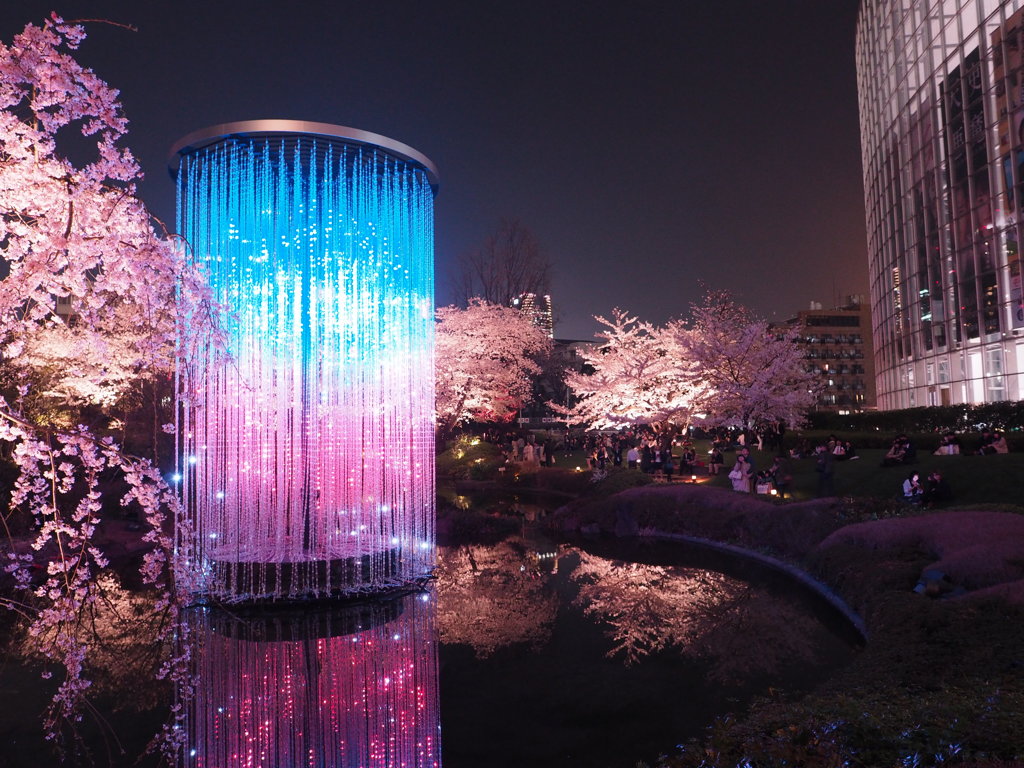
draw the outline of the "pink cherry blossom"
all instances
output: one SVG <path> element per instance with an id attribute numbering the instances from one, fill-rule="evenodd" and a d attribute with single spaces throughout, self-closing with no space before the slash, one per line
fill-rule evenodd
<path id="1" fill-rule="evenodd" d="M 538 360 L 550 351 L 551 340 L 519 310 L 473 299 L 467 308 L 446 307 L 436 310 L 435 351 L 436 386 L 435 396 L 437 423 L 441 434 L 448 434 L 457 424 L 474 419 L 485 421 L 499 421 L 509 418 L 532 397 L 532 380 L 541 370 Z"/>
<path id="2" fill-rule="evenodd" d="M 40 26 L 29 25 L 8 45 L 0 41 L 0 241 L 5 277 L 0 282 L 0 363 L 9 371 L 57 371 L 46 392 L 36 393 L 22 383 L 13 402 L 0 398 L 0 436 L 19 472 L 7 501 L 8 509 L 28 511 L 35 523 L 33 536 L 12 539 L 6 567 L 19 591 L 0 604 L 25 616 L 36 652 L 63 672 L 45 723 L 50 739 L 79 721 L 89 686 L 90 620 L 108 594 L 108 558 L 95 541 L 103 503 L 99 477 L 119 472 L 128 486 L 121 503 L 138 505 L 145 541 L 153 543 L 142 565 L 142 578 L 157 596 L 157 609 L 168 616 L 158 642 L 168 640 L 179 605 L 170 567 L 172 543 L 165 531 L 167 516 L 176 512 L 179 502 L 150 462 L 123 454 L 110 436 L 97 436 L 84 426 L 59 429 L 33 421 L 20 404 L 35 393 L 54 408 L 74 415 L 82 405 L 107 406 L 117 401 L 133 383 L 170 372 L 182 350 L 194 349 L 200 336 L 210 333 L 208 295 L 200 275 L 187 265 L 183 247 L 162 234 L 134 191 L 141 172 L 131 152 L 120 144 L 127 126 L 116 91 L 71 57 L 86 32 L 54 15 Z M 60 129 L 80 131 L 94 155 L 78 166 L 61 153 Z M 180 654 L 169 654 L 162 674 L 180 678 L 185 664 Z"/>

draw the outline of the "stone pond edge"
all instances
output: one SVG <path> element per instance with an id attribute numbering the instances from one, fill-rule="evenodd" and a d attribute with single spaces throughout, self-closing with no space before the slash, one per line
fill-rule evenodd
<path id="1" fill-rule="evenodd" d="M 701 537 L 666 532 L 655 529 L 642 530 L 638 535 L 647 538 L 687 543 L 753 560 L 794 579 L 817 594 L 843 615 L 860 636 L 863 642 L 867 643 L 869 636 L 864 620 L 830 587 L 812 576 L 804 570 L 788 562 L 754 550 Z"/>

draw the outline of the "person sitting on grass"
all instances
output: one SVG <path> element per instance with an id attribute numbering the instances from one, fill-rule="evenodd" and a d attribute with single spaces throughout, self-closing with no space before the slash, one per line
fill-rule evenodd
<path id="1" fill-rule="evenodd" d="M 951 500 L 953 496 L 950 486 L 938 471 L 933 471 L 928 475 L 922 496 L 922 504 L 929 507 Z"/>
<path id="2" fill-rule="evenodd" d="M 883 459 L 881 466 L 885 467 L 913 463 L 916 459 L 916 450 L 913 445 L 908 436 L 904 434 L 900 434 L 895 439 L 891 447 Z"/>
<path id="3" fill-rule="evenodd" d="M 849 440 L 837 440 L 832 451 L 835 461 L 841 461 L 848 460 L 856 457 L 856 451 L 852 444 Z"/>
<path id="4" fill-rule="evenodd" d="M 806 438 L 802 438 L 793 448 L 789 450 L 790 457 L 794 459 L 801 459 L 815 456 L 816 452 Z"/>
<path id="5" fill-rule="evenodd" d="M 959 440 L 954 432 L 947 432 L 941 439 L 938 449 L 934 453 L 934 455 L 960 455 L 960 445 Z"/>
<path id="6" fill-rule="evenodd" d="M 686 444 L 683 449 L 680 461 L 680 473 L 690 472 L 694 467 L 696 463 L 696 455 L 692 445 Z"/>
<path id="7" fill-rule="evenodd" d="M 1009 452 L 1008 446 L 1005 435 L 997 432 L 993 434 L 993 439 L 989 446 L 988 454 L 1005 454 Z"/>
<path id="8" fill-rule="evenodd" d="M 724 462 L 724 458 L 719 447 L 716 442 L 713 446 L 709 455 L 708 470 L 709 475 L 717 475 Z"/>
<path id="9" fill-rule="evenodd" d="M 990 433 L 987 429 L 982 431 L 979 448 L 977 452 L 980 455 L 986 455 L 996 453 L 992 445 L 996 438 L 994 433 Z"/>
<path id="10" fill-rule="evenodd" d="M 883 458 L 881 466 L 895 466 L 903 463 L 905 452 L 905 446 L 901 438 L 897 437 L 892 443 L 890 448 Z"/>
<path id="11" fill-rule="evenodd" d="M 776 467 L 774 464 L 767 469 L 760 471 L 756 473 L 755 490 L 757 494 L 768 494 L 774 486 L 774 475 Z"/>
<path id="12" fill-rule="evenodd" d="M 921 486 L 919 473 L 913 471 L 903 483 L 903 496 L 905 501 L 912 504 L 921 504 L 924 489 Z"/>

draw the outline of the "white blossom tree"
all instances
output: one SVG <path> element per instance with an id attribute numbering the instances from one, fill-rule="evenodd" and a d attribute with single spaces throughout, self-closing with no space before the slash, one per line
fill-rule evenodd
<path id="1" fill-rule="evenodd" d="M 172 369 L 180 317 L 190 317 L 200 326 L 206 294 L 199 276 L 189 269 L 180 250 L 157 232 L 134 187 L 141 173 L 130 151 L 119 145 L 127 126 L 115 91 L 71 56 L 85 37 L 84 29 L 54 15 L 41 26 L 29 25 L 8 44 L 0 46 L 0 364 L 25 370 L 46 367 L 56 372 L 45 395 L 70 408 L 76 403 L 108 404 L 122 395 L 131 381 Z M 64 670 L 47 722 L 51 737 L 80 717 L 90 684 L 88 673 L 89 635 L 78 631 L 104 600 L 102 574 L 109 563 L 96 538 L 104 498 L 99 478 L 118 471 L 123 481 L 121 504 L 138 508 L 145 527 L 141 538 L 150 546 L 142 567 L 143 580 L 155 590 L 155 610 L 173 618 L 176 608 L 168 563 L 172 545 L 164 522 L 177 500 L 150 462 L 125 455 L 112 440 L 80 425 L 62 428 L 38 420 L 22 409 L 32 379 L 25 379 L 7 399 L 0 397 L 0 441 L 7 443 L 18 473 L 2 519 L 11 540 L 6 568 L 20 592 L 1 599 L 0 604 L 25 616 L 45 658 Z M 90 162 L 78 166 L 69 160 L 57 138 L 77 129 L 93 152 Z M 33 523 L 20 532 L 9 527 L 16 511 Z"/>
<path id="2" fill-rule="evenodd" d="M 694 414 L 694 407 L 703 388 L 694 365 L 683 357 L 676 336 L 615 308 L 611 319 L 595 317 L 606 328 L 595 335 L 603 342 L 595 348 L 579 350 L 587 367 L 583 372 L 568 372 L 566 381 L 577 401 L 571 409 L 556 408 L 567 416 L 571 423 L 582 424 L 595 429 L 615 428 L 640 424 L 650 425 L 657 430 L 685 427 Z"/>
<path id="3" fill-rule="evenodd" d="M 519 310 L 473 299 L 465 310 L 452 306 L 437 309 L 436 313 L 435 342 L 436 383 L 435 388 L 436 417 L 439 435 L 448 436 L 458 424 L 474 419 L 482 421 L 502 421 L 512 417 L 532 396 L 532 380 L 542 370 L 538 360 L 550 353 L 551 340 Z"/>
<path id="4" fill-rule="evenodd" d="M 702 393 L 701 406 L 708 426 L 736 426 L 746 429 L 760 422 L 784 421 L 790 424 L 800 424 L 814 402 L 818 381 L 805 370 L 802 349 L 796 344 L 797 330 L 778 331 L 756 318 L 726 291 L 708 292 L 702 304 L 691 307 L 691 325 L 673 320 L 667 330 L 677 339 L 682 355 L 696 366 L 706 387 Z"/>

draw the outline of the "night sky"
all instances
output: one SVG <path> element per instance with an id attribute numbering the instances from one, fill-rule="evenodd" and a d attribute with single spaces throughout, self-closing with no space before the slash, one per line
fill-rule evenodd
<path id="1" fill-rule="evenodd" d="M 172 223 L 174 190 L 166 170 L 168 149 L 185 134 L 217 123 L 266 118 L 298 119 L 339 124 L 385 135 L 425 153 L 439 169 L 441 184 L 436 203 L 437 302 L 449 303 L 450 274 L 457 255 L 475 247 L 505 218 L 516 218 L 534 232 L 555 269 L 552 291 L 559 338 L 591 338 L 598 325 L 591 317 L 619 306 L 656 323 L 685 314 L 706 288 L 726 288 L 769 319 L 784 319 L 816 300 L 827 306 L 868 288 L 854 58 L 856 0 L 755 0 L 604 3 L 518 0 L 447 2 L 242 2 L 20 0 L 4 3 L 0 24 L 2 40 L 56 10 L 67 19 L 102 18 L 134 25 L 138 32 L 92 23 L 77 58 L 119 90 L 131 125 L 127 140 L 147 174 L 139 192 L 156 216 Z"/>

